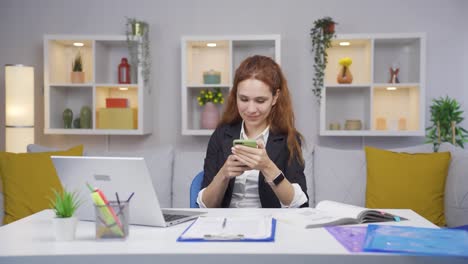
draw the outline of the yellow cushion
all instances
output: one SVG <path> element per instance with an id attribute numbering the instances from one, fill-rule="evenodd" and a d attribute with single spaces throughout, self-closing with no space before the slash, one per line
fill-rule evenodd
<path id="1" fill-rule="evenodd" d="M 54 155 L 73 156 L 81 156 L 83 151 L 83 146 L 81 145 L 65 151 L 33 153 L 14 153 L 0 152 L 0 172 L 3 183 L 5 215 L 3 224 L 7 224 L 37 212 L 48 208 L 50 203 L 49 198 L 53 197 L 52 188 L 61 191 L 62 187 L 50 157 Z"/>
<path id="2" fill-rule="evenodd" d="M 441 226 L 445 226 L 444 205 L 444 197 L 445 183 L 451 156 L 449 152 L 435 153 L 419 153 L 413 154 L 393 152 L 369 147 L 365 148 L 367 163 L 366 207 L 371 208 L 404 208 L 411 209 L 435 224 Z"/>

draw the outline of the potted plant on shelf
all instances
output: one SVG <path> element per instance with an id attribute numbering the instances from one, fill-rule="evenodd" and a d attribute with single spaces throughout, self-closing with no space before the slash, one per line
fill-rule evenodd
<path id="1" fill-rule="evenodd" d="M 82 58 L 80 52 L 78 52 L 75 57 L 72 63 L 71 82 L 74 83 L 84 83 L 84 76 Z"/>
<path id="2" fill-rule="evenodd" d="M 136 67 L 137 65 L 141 67 L 141 72 L 144 84 L 147 89 L 150 89 L 149 80 L 150 76 L 151 64 L 151 60 L 149 36 L 149 26 L 147 22 L 133 18 L 127 18 L 126 27 L 126 36 L 129 53 L 130 63 L 131 69 L 130 74 L 131 72 L 130 80 L 137 80 L 138 67 Z"/>
<path id="3" fill-rule="evenodd" d="M 335 26 L 337 23 L 333 21 L 332 17 L 325 17 L 315 21 L 314 26 L 311 30 L 310 33 L 312 40 L 312 50 L 314 53 L 314 64 L 315 76 L 313 79 L 313 91 L 314 95 L 318 98 L 319 104 L 321 97 L 321 92 L 324 85 L 324 81 L 325 69 L 328 61 L 327 58 L 327 53 L 326 49 L 331 47 L 331 39 L 336 36 L 335 31 Z"/>
<path id="4" fill-rule="evenodd" d="M 434 147 L 434 152 L 438 151 L 439 147 L 442 142 L 448 142 L 456 146 L 464 147 L 464 143 L 468 141 L 468 131 L 459 125 L 464 119 L 463 114 L 463 110 L 460 109 L 460 105 L 456 100 L 446 96 L 445 98 L 441 97 L 437 99 L 433 99 L 430 108 L 432 125 L 426 128 L 427 132 L 426 139 L 426 143 L 432 143 Z"/>
<path id="5" fill-rule="evenodd" d="M 220 88 L 218 87 L 211 90 L 205 91 L 204 89 L 200 91 L 200 93 L 197 99 L 199 105 L 204 107 L 203 108 L 201 120 L 201 127 L 204 129 L 212 129 L 216 128 L 217 124 L 218 124 L 220 115 L 217 107 L 215 104 L 224 104 L 224 98 Z"/>
<path id="6" fill-rule="evenodd" d="M 54 199 L 51 199 L 51 207 L 54 211 L 56 216 L 53 220 L 54 229 L 56 240 L 61 241 L 67 241 L 74 240 L 77 223 L 77 218 L 73 216 L 76 210 L 77 210 L 81 203 L 78 198 L 78 194 L 75 192 L 69 192 L 65 190 L 60 192 L 53 189 Z"/>

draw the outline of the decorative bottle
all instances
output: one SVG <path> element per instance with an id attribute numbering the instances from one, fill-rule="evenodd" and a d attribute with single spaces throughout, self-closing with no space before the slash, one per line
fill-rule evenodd
<path id="1" fill-rule="evenodd" d="M 67 108 L 63 111 L 63 115 L 62 115 L 64 123 L 64 128 L 72 128 L 73 113 L 71 109 Z"/>
<path id="2" fill-rule="evenodd" d="M 91 110 L 88 106 L 84 106 L 81 108 L 80 115 L 80 128 L 90 129 L 92 120 L 91 117 Z"/>
<path id="3" fill-rule="evenodd" d="M 128 62 L 127 58 L 123 58 L 122 57 L 121 62 L 118 67 L 118 83 L 121 84 L 130 84 L 130 66 L 128 63 Z"/>

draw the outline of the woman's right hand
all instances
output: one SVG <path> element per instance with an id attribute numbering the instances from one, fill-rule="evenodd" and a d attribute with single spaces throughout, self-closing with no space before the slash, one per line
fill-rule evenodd
<path id="1" fill-rule="evenodd" d="M 235 155 L 230 154 L 232 155 L 229 155 L 226 161 L 220 171 L 220 173 L 225 179 L 229 179 L 240 175 L 244 173 L 244 171 L 249 170 L 249 169 L 246 165 L 236 159 Z"/>

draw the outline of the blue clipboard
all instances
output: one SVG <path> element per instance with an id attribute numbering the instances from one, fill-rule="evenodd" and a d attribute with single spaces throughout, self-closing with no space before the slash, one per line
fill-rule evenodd
<path id="1" fill-rule="evenodd" d="M 270 235 L 269 237 L 257 239 L 258 238 L 245 238 L 240 236 L 234 237 L 208 237 L 210 236 L 203 238 L 183 238 L 183 236 L 192 226 L 196 221 L 195 221 L 188 226 L 177 239 L 177 242 L 273 242 L 275 241 L 276 227 L 277 220 L 274 218 L 272 218 L 271 230 Z"/>

